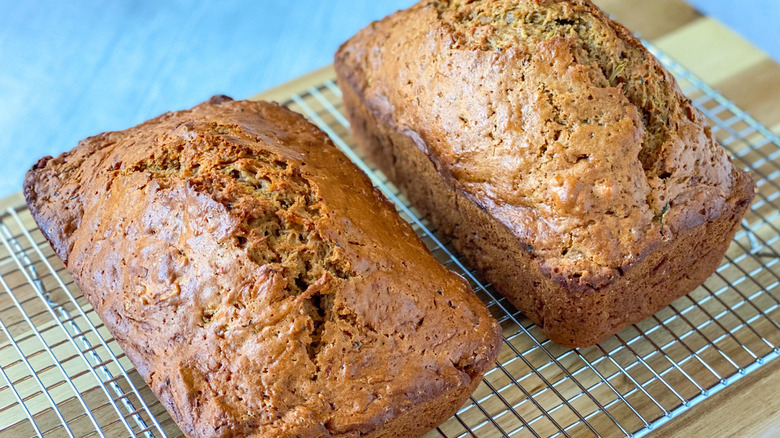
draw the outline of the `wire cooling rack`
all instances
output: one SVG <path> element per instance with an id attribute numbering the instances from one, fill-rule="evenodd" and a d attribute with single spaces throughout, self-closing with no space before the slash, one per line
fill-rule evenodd
<path id="1" fill-rule="evenodd" d="M 455 416 L 430 433 L 428 437 L 559 436 L 642 436 L 780 355 L 780 255 L 780 205 L 780 139 L 662 53 L 650 48 L 675 75 L 684 91 L 707 116 L 718 139 L 757 182 L 758 194 L 721 266 L 704 285 L 643 322 L 627 328 L 596 346 L 582 349 L 568 349 L 552 344 L 536 327 L 472 272 L 386 178 L 352 149 L 348 123 L 341 112 L 341 94 L 331 79 L 292 96 L 284 103 L 316 122 L 395 204 L 440 261 L 467 278 L 504 328 L 504 345 L 497 362 L 470 399 Z M 0 212 L 0 436 L 134 436 L 153 437 L 178 436 L 182 434 L 118 347 L 34 224 L 24 204 Z"/>

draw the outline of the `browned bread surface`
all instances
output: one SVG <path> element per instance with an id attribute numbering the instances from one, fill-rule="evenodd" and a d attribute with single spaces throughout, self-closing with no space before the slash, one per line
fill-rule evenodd
<path id="1" fill-rule="evenodd" d="M 24 191 L 33 216 L 104 323 L 157 396 L 189 437 L 229 436 L 298 437 L 417 436 L 449 417 L 463 403 L 497 355 L 500 337 L 498 325 L 464 280 L 438 264 L 411 228 L 321 131 L 288 109 L 264 102 L 235 101 L 220 97 L 186 111 L 168 113 L 128 130 L 103 134 L 83 140 L 72 152 L 40 160 L 27 175 Z"/>
<path id="2" fill-rule="evenodd" d="M 574 346 L 593 344 L 628 324 L 640 320 L 696 287 L 715 269 L 754 193 L 751 178 L 733 166 L 697 109 L 682 95 L 674 79 L 636 38 L 587 0 L 424 1 L 370 25 L 341 47 L 334 61 L 357 142 L 453 242 L 456 248 L 493 284 L 558 343 Z M 701 231 L 718 226 L 717 236 Z"/>

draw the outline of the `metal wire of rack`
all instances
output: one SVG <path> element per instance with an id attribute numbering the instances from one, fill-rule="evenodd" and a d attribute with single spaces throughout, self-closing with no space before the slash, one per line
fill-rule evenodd
<path id="1" fill-rule="evenodd" d="M 683 90 L 709 119 L 716 137 L 757 181 L 757 196 L 719 269 L 704 285 L 648 319 L 595 346 L 582 349 L 568 349 L 552 344 L 536 327 L 457 258 L 453 251 L 386 178 L 352 148 L 348 122 L 341 113 L 341 94 L 332 79 L 291 97 L 284 103 L 317 123 L 393 202 L 441 262 L 466 277 L 503 327 L 505 339 L 499 358 L 474 394 L 455 416 L 430 433 L 427 437 L 556 436 L 642 436 L 780 355 L 780 203 L 780 139 L 689 72 L 646 42 L 652 51 L 678 79 Z M 37 229 L 26 207 L 20 204 L 0 213 L 0 437 L 11 436 L 182 436 L 178 428 L 141 379 Z"/>

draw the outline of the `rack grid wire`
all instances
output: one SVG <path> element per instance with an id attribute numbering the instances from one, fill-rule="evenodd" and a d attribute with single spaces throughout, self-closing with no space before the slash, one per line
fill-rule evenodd
<path id="1" fill-rule="evenodd" d="M 454 251 L 385 176 L 353 149 L 348 123 L 341 111 L 341 94 L 332 79 L 290 97 L 285 104 L 319 125 L 389 198 L 441 262 L 466 277 L 503 327 L 504 343 L 497 361 L 468 402 L 450 419 L 426 437 L 561 436 L 642 436 L 780 355 L 780 203 L 780 139 L 688 71 L 646 42 L 649 48 L 677 78 L 683 90 L 708 118 L 715 136 L 757 181 L 757 195 L 719 269 L 700 287 L 653 316 L 590 348 L 567 349 L 550 342 L 535 326 L 458 259 Z M 0 212 L 0 437 L 35 436 L 135 436 L 151 437 L 182 436 L 178 428 L 137 373 L 55 255 L 23 204 Z"/>

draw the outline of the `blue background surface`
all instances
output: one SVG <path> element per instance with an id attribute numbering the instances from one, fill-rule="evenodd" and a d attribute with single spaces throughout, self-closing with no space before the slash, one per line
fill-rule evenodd
<path id="1" fill-rule="evenodd" d="M 776 61 L 780 63 L 780 0 L 685 0 L 705 15 L 712 16 L 744 37 L 760 48 Z"/>
<path id="2" fill-rule="evenodd" d="M 124 129 L 166 111 L 190 107 L 215 94 L 227 94 L 237 98 L 245 98 L 330 63 L 338 45 L 373 20 L 413 4 L 414 0 L 359 1 L 351 0 L 270 0 L 249 2 L 233 1 L 106 1 L 84 0 L 60 1 L 0 1 L 0 169 L 0 198 L 20 190 L 23 174 L 37 158 L 71 149 L 80 139 L 103 131 Z M 689 0 L 693 4 L 731 26 L 780 60 L 780 0 Z"/>

